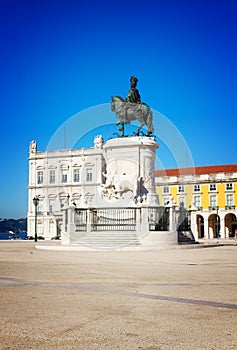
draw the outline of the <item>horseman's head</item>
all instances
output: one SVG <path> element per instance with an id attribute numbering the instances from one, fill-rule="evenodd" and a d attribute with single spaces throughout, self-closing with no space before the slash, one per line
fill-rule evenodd
<path id="1" fill-rule="evenodd" d="M 137 84 L 138 80 L 135 76 L 131 76 L 130 79 L 130 84 L 132 88 L 135 88 Z"/>

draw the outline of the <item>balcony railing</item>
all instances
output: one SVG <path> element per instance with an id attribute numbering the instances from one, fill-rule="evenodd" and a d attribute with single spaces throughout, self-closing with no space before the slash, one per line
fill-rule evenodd
<path id="1" fill-rule="evenodd" d="M 47 211 L 47 216 L 62 216 L 62 212 L 60 211 Z"/>
<path id="2" fill-rule="evenodd" d="M 226 210 L 231 210 L 235 209 L 235 205 L 228 205 L 226 206 L 225 207 Z"/>
<path id="3" fill-rule="evenodd" d="M 219 206 L 209 206 L 209 210 L 218 210 L 219 208 Z"/>

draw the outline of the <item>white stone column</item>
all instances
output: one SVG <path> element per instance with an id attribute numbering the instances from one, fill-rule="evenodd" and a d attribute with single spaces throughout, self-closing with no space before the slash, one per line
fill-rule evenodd
<path id="1" fill-rule="evenodd" d="M 138 236 L 141 235 L 141 208 L 136 208 L 136 232 Z"/>
<path id="2" fill-rule="evenodd" d="M 149 228 L 148 215 L 148 207 L 142 207 L 141 210 L 141 234 L 143 235 L 149 232 Z"/>
<path id="3" fill-rule="evenodd" d="M 176 231 L 177 227 L 176 226 L 176 220 L 175 209 L 176 207 L 174 206 L 172 207 L 170 207 L 169 210 L 169 231 Z"/>
<path id="4" fill-rule="evenodd" d="M 197 221 L 197 216 L 195 211 L 192 211 L 191 214 L 191 230 L 194 236 L 195 240 L 198 240 L 198 236 Z"/>
<path id="5" fill-rule="evenodd" d="M 91 232 L 91 228 L 93 219 L 93 210 L 91 209 L 87 209 L 87 233 L 90 232 Z"/>
<path id="6" fill-rule="evenodd" d="M 225 227 L 225 220 L 223 215 L 222 214 L 221 212 L 219 216 L 220 222 L 220 233 L 219 231 L 220 238 L 226 238 Z"/>
<path id="7" fill-rule="evenodd" d="M 67 245 L 70 243 L 69 231 L 68 218 L 68 208 L 66 208 L 62 210 L 63 216 L 62 228 L 61 235 L 61 243 Z"/>
<path id="8" fill-rule="evenodd" d="M 68 208 L 68 231 L 69 239 L 70 243 L 76 243 L 76 239 L 75 222 L 75 207 L 74 205 L 70 205 Z"/>
<path id="9" fill-rule="evenodd" d="M 204 219 L 204 237 L 207 239 L 211 238 L 209 237 L 210 233 L 209 234 L 208 220 L 208 216 L 204 215 L 206 216 L 203 215 Z"/>

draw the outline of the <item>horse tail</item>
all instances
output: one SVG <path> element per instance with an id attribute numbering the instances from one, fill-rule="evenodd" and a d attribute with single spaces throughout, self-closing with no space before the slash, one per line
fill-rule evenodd
<path id="1" fill-rule="evenodd" d="M 152 113 L 150 107 L 148 111 L 147 120 L 148 131 L 151 135 L 154 131 L 154 128 L 152 122 L 152 117 L 153 119 Z"/>

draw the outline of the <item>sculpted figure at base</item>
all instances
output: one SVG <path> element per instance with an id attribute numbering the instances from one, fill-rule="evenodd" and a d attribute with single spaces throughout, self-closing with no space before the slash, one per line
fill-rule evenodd
<path id="1" fill-rule="evenodd" d="M 134 120 L 138 120 L 141 124 L 135 133 L 135 136 L 139 136 L 141 128 L 146 125 L 148 130 L 146 136 L 150 136 L 154 131 L 152 120 L 152 113 L 150 107 L 146 104 L 141 101 L 140 95 L 138 89 L 136 88 L 138 80 L 134 75 L 130 79 L 130 89 L 126 97 L 126 100 L 119 96 L 113 96 L 111 102 L 111 110 L 116 113 L 116 115 L 119 120 L 116 124 L 119 131 L 123 131 L 121 136 L 125 136 L 124 133 L 124 124 L 128 124 Z"/>
<path id="2" fill-rule="evenodd" d="M 129 176 L 125 174 L 121 175 L 108 173 L 108 174 L 103 173 L 103 177 L 106 179 L 105 183 L 101 185 L 101 193 L 103 198 L 108 200 L 124 198 L 123 197 L 124 194 L 130 192 L 130 199 L 134 200 L 137 196 L 138 185 L 137 176 Z"/>

